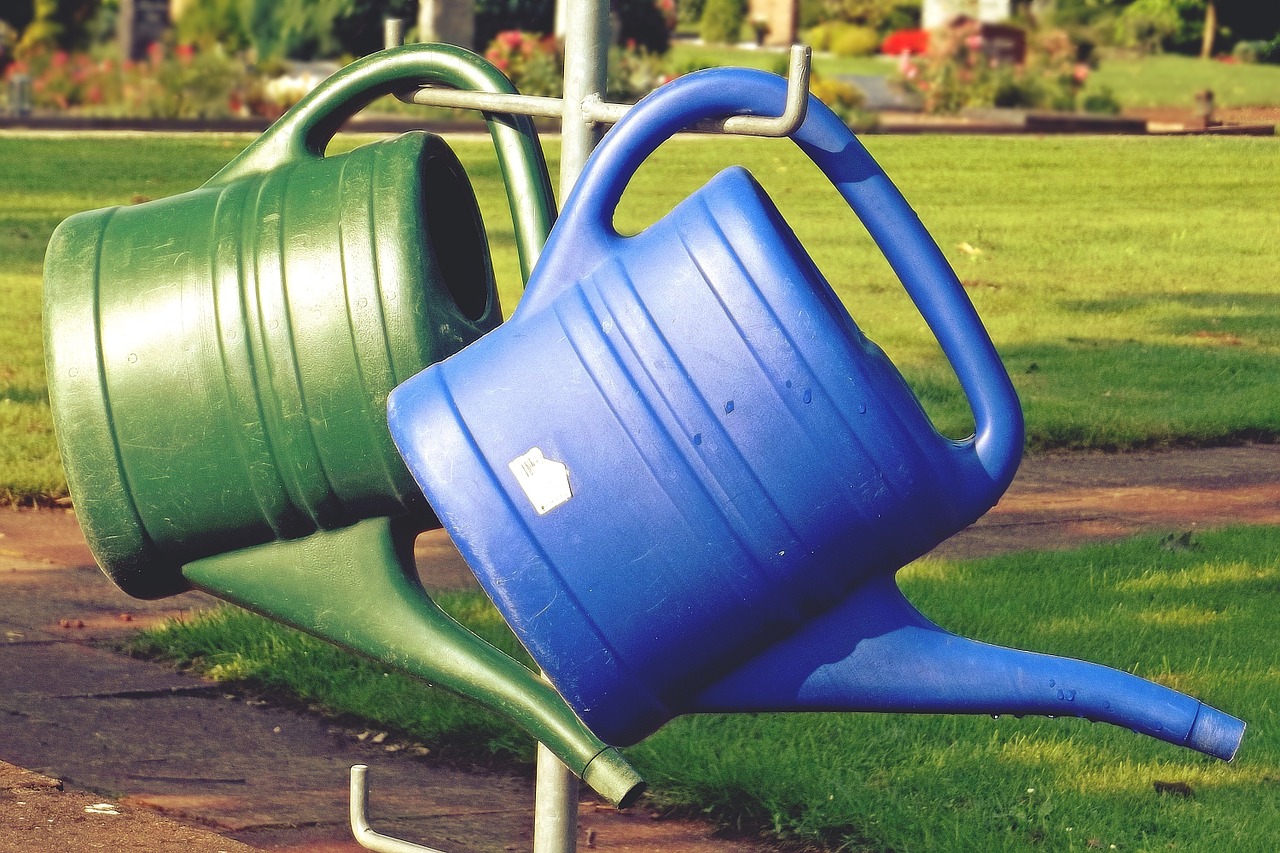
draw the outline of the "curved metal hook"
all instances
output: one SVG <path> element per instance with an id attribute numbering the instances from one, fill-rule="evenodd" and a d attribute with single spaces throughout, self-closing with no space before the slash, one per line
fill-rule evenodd
<path id="1" fill-rule="evenodd" d="M 368 798 L 367 781 L 368 765 L 358 764 L 352 766 L 350 778 L 350 823 L 354 838 L 361 846 L 376 853 L 444 853 L 438 849 L 412 843 L 376 832 L 370 827 L 367 817 Z"/>

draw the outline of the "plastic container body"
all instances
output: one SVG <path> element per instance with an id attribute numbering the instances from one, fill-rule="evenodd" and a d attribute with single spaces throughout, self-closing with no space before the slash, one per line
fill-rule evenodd
<path id="1" fill-rule="evenodd" d="M 158 201 L 79 214 L 59 226 L 47 251 L 45 292 L 51 398 L 73 498 L 96 558 L 119 585 L 135 596 L 156 597 L 185 589 L 179 567 L 193 558 L 347 525 L 362 518 L 411 512 L 430 518 L 427 508 L 386 433 L 384 400 L 394 385 L 497 326 L 501 319 L 480 216 L 461 165 L 439 138 L 415 132 L 334 157 L 306 160 Z"/>
<path id="2" fill-rule="evenodd" d="M 955 636 L 925 620 L 899 593 L 892 573 L 985 513 L 1009 485 L 1023 449 L 1022 413 L 1005 370 L 953 272 L 901 195 L 840 120 L 814 98 L 794 140 L 818 165 L 866 226 L 937 338 L 974 410 L 976 435 L 957 442 L 939 435 L 892 364 L 863 336 L 765 194 L 743 169 L 724 171 L 641 234 L 623 238 L 612 228 L 612 213 L 632 172 L 663 139 L 695 120 L 732 113 L 778 114 L 785 96 L 784 81 L 762 72 L 720 68 L 686 76 L 648 96 L 602 141 L 566 204 L 520 305 L 509 323 L 394 390 L 390 400 L 391 432 L 436 513 L 529 651 L 584 722 L 608 743 L 631 744 L 680 713 L 803 710 L 1051 714 L 1104 720 L 1227 759 L 1234 755 L 1244 724 L 1183 694 L 1101 666 L 990 646 Z"/>
<path id="3" fill-rule="evenodd" d="M 797 137 L 895 257 L 911 259 L 911 295 L 947 324 L 942 343 L 978 405 L 980 431 L 992 449 L 982 453 L 977 438 L 955 442 L 938 434 L 892 363 L 861 333 L 759 185 L 742 169 L 728 169 L 638 236 L 621 238 L 612 230 L 611 213 L 627 179 L 659 141 L 685 122 L 747 105 L 766 113 L 781 93 L 776 86 L 715 86 L 713 77 L 643 101 L 602 143 L 562 213 L 523 301 L 509 324 L 394 391 L 390 418 L 394 437 L 437 513 L 535 658 L 583 719 L 610 742 L 633 742 L 673 715 L 696 686 L 797 627 L 874 575 L 893 571 L 979 517 L 1000 496 L 1014 472 L 1021 449 L 1021 410 L 990 342 L 949 267 L 904 201 L 844 127 L 816 101 Z M 840 151 L 814 153 L 842 132 Z"/>

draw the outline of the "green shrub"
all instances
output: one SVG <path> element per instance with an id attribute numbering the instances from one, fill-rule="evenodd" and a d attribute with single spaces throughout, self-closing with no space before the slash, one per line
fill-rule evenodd
<path id="1" fill-rule="evenodd" d="M 828 21 L 812 28 L 803 34 L 804 41 L 816 51 L 829 52 L 841 57 L 869 56 L 878 52 L 882 36 L 874 29 L 867 26 L 838 21 Z"/>
<path id="2" fill-rule="evenodd" d="M 1097 89 L 1085 92 L 1080 101 L 1081 108 L 1084 112 L 1096 114 L 1117 115 L 1121 112 L 1121 105 L 1110 87 L 1102 86 Z"/>
<path id="3" fill-rule="evenodd" d="M 1197 0 L 1136 0 L 1122 11 L 1114 20 L 1112 35 L 1117 46 L 1150 54 L 1194 44 L 1198 47 L 1198 40 L 1203 19 L 1196 20 L 1192 14 L 1198 7 Z"/>
<path id="4" fill-rule="evenodd" d="M 674 77 L 667 61 L 662 55 L 642 49 L 629 49 L 615 46 L 609 51 L 606 96 L 608 100 L 616 102 L 633 103 L 641 97 Z"/>
<path id="5" fill-rule="evenodd" d="M 746 14 L 746 0 L 707 0 L 700 28 L 703 41 L 710 44 L 733 44 L 739 41 Z"/>
<path id="6" fill-rule="evenodd" d="M 677 11 L 678 19 L 681 24 L 696 24 L 701 20 L 705 7 L 705 0 L 678 0 L 677 5 Z"/>
<path id="7" fill-rule="evenodd" d="M 863 132 L 874 130 L 878 124 L 878 117 L 864 108 L 865 98 L 861 90 L 850 83 L 836 79 L 812 74 L 810 82 L 810 92 L 827 106 L 848 126 L 856 131 Z"/>
<path id="8" fill-rule="evenodd" d="M 383 18 L 389 16 L 411 19 L 417 7 L 413 0 L 264 0 L 203 0 L 189 4 L 175 24 L 177 41 L 209 48 L 215 45 L 234 52 L 252 48 L 258 60 L 289 58 L 306 59 L 368 54 L 383 47 Z"/>
<path id="9" fill-rule="evenodd" d="M 831 38 L 830 51 L 838 57 L 856 57 L 873 55 L 878 51 L 880 37 L 876 30 L 865 26 L 846 24 L 840 26 Z"/>
<path id="10" fill-rule="evenodd" d="M 1056 29 L 1037 30 L 1027 33 L 1027 60 L 1021 65 L 992 62 L 978 21 L 941 30 L 931 39 L 929 52 L 922 58 L 904 60 L 902 67 L 903 84 L 921 93 L 927 111 L 935 113 L 953 113 L 965 108 L 986 107 L 1040 108 L 1067 111 L 1076 109 L 1079 95 L 1091 71 L 1091 63 L 1081 58 L 1091 52 L 1076 42 L 1067 31 Z"/>
<path id="11" fill-rule="evenodd" d="M 563 60 L 554 37 L 528 32 L 509 30 L 497 34 L 486 50 L 485 57 L 508 76 L 521 93 L 529 95 L 559 97 L 563 90 Z"/>
<path id="12" fill-rule="evenodd" d="M 1243 41 L 1236 43 L 1231 55 L 1240 62 L 1249 63 L 1280 63 L 1280 33 L 1275 38 L 1269 41 L 1263 40 Z"/>
<path id="13" fill-rule="evenodd" d="M 828 52 L 830 48 L 832 31 L 832 26 L 827 23 L 821 23 L 801 32 L 803 42 L 810 45 L 815 52 Z"/>

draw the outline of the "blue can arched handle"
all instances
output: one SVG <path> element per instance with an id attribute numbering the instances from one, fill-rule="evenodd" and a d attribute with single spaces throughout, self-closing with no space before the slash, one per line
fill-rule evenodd
<path id="1" fill-rule="evenodd" d="M 974 455 L 988 478 L 972 497 L 993 504 L 1012 479 L 1023 452 L 1024 430 L 1021 408 L 1014 388 L 987 333 L 950 265 L 901 193 L 844 123 L 816 97 L 810 95 L 807 118 L 792 138 L 828 178 L 863 223 L 918 308 L 955 371 L 975 416 L 975 435 L 954 444 L 957 453 Z M 613 216 L 625 188 L 641 163 L 671 136 L 699 120 L 735 114 L 778 115 L 784 107 L 787 81 L 764 71 L 739 68 L 714 68 L 686 75 L 643 98 L 604 139 L 593 154 L 565 204 L 543 254 L 543 261 L 511 321 L 538 311 L 627 240 L 613 228 Z M 557 242 L 572 238 L 574 251 L 557 251 Z"/>

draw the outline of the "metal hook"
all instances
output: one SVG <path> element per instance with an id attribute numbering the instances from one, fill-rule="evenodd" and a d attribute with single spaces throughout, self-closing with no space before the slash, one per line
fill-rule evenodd
<path id="1" fill-rule="evenodd" d="M 370 827 L 367 817 L 368 798 L 367 781 L 368 765 L 358 764 L 352 766 L 350 778 L 350 823 L 354 838 L 363 848 L 380 853 L 444 853 L 434 848 L 420 845 L 378 833 Z"/>
<path id="2" fill-rule="evenodd" d="M 699 122 L 690 130 L 768 137 L 784 137 L 792 134 L 802 125 L 807 113 L 811 67 L 811 48 L 806 45 L 793 45 L 790 50 L 788 68 L 788 87 L 784 110 L 780 116 L 733 116 Z M 401 96 L 401 100 L 420 105 L 472 109 L 493 112 L 553 118 L 562 118 L 564 100 L 559 98 L 513 94 L 500 94 L 425 87 Z M 612 124 L 621 120 L 632 105 L 605 102 L 596 94 L 585 99 L 582 105 L 584 118 L 593 122 Z"/>

